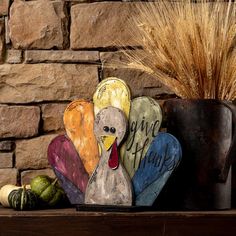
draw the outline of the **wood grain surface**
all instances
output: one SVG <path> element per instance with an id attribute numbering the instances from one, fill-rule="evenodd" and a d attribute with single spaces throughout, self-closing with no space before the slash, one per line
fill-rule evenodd
<path id="1" fill-rule="evenodd" d="M 8 209 L 0 208 L 0 236 L 15 236 L 54 235 L 58 236 L 63 235 L 125 235 L 133 236 L 140 235 L 182 236 L 184 235 L 193 236 L 197 235 L 206 236 L 214 235 L 221 236 L 235 236 L 236 232 L 236 210 L 203 212 L 142 212 L 136 213 L 98 212 L 77 212 L 74 208 L 66 209 L 43 210 L 26 212 L 26 211 L 19 212 Z"/>

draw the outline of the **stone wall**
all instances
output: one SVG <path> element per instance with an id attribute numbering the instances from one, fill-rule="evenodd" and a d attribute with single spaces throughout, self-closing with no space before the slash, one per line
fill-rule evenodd
<path id="1" fill-rule="evenodd" d="M 33 176 L 44 173 L 53 176 L 53 172 L 49 167 L 47 160 L 47 147 L 50 141 L 59 133 L 64 133 L 62 118 L 64 110 L 67 104 L 74 99 L 79 98 L 91 99 L 93 93 L 99 81 L 109 76 L 116 76 L 126 81 L 131 88 L 133 96 L 146 95 L 160 98 L 171 93 L 155 80 L 140 72 L 124 69 L 117 69 L 105 68 L 101 65 L 114 58 L 121 58 L 118 45 L 136 46 L 135 41 L 130 34 L 126 23 L 131 14 L 134 4 L 143 4 L 135 2 L 120 2 L 116 1 L 110 2 L 95 2 L 80 0 L 67 0 L 61 1 L 39 0 L 29 1 L 13 0 L 1 0 L 0 5 L 0 130 L 0 187 L 6 183 L 19 184 L 28 183 Z"/>

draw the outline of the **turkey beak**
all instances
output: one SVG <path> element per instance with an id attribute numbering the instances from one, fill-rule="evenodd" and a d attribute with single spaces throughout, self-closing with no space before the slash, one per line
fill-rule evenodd
<path id="1" fill-rule="evenodd" d="M 115 136 L 108 135 L 106 136 L 102 136 L 101 139 L 102 144 L 103 142 L 103 146 L 104 146 L 106 151 L 108 151 L 111 147 L 115 141 L 117 137 Z"/>

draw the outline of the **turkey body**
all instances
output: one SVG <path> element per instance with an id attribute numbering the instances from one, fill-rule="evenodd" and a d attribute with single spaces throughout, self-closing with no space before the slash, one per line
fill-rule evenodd
<path id="1" fill-rule="evenodd" d="M 123 139 L 125 135 L 127 127 L 127 121 L 124 113 L 119 109 L 111 106 L 101 110 L 97 115 L 95 119 L 94 132 L 98 142 L 101 148 L 101 156 L 98 164 L 95 170 L 90 178 L 86 189 L 85 196 L 85 203 L 88 204 L 111 205 L 116 205 L 131 206 L 133 197 L 132 194 L 132 186 L 130 178 L 128 174 L 119 159 L 119 156 L 117 148 Z"/>
<path id="2" fill-rule="evenodd" d="M 108 160 L 111 153 L 111 149 L 109 152 L 103 152 L 99 163 L 89 181 L 88 186 L 86 190 L 85 197 L 85 204 L 114 205 L 132 206 L 132 187 L 130 179 L 126 171 L 123 167 L 121 163 L 120 163 L 118 168 L 114 170 L 108 167 Z"/>

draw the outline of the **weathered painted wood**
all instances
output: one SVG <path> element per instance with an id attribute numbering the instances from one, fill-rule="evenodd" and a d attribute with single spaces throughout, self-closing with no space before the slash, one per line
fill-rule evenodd
<path id="1" fill-rule="evenodd" d="M 158 133 L 162 120 L 162 112 L 160 107 L 158 103 L 154 99 L 147 97 L 139 97 L 132 100 L 131 107 L 129 122 L 128 137 L 126 143 L 125 151 L 123 161 L 124 165 L 130 176 L 132 178 L 139 166 L 141 161 L 144 157 L 152 141 Z"/>
<path id="2" fill-rule="evenodd" d="M 115 77 L 110 77 L 106 79 L 99 83 L 93 97 L 95 115 L 102 109 L 106 107 L 111 106 L 118 108 L 123 111 L 126 115 L 126 118 L 129 119 L 130 108 L 131 100 L 131 95 L 130 90 L 126 83 L 122 80 Z M 124 155 L 125 147 L 123 144 L 120 149 L 120 153 L 122 160 Z"/>
<path id="3" fill-rule="evenodd" d="M 127 126 L 127 121 L 124 113 L 120 109 L 113 107 L 108 107 L 101 110 L 97 115 L 95 119 L 94 131 L 97 139 L 101 148 L 101 155 L 100 160 L 97 167 L 95 171 L 89 180 L 85 195 L 85 203 L 88 204 L 113 205 L 121 205 L 132 206 L 132 188 L 131 181 L 126 171 L 121 163 L 117 160 L 119 157 L 117 148 L 123 139 L 125 135 Z M 113 142 L 109 141 L 113 138 Z"/>
<path id="4" fill-rule="evenodd" d="M 122 80 L 115 77 L 110 77 L 106 79 L 99 83 L 93 97 L 95 115 L 97 115 L 100 110 L 106 107 L 111 106 L 118 108 L 124 112 L 126 116 L 127 120 L 128 119 L 130 110 L 131 96 L 130 91 L 126 83 Z"/>
<path id="5" fill-rule="evenodd" d="M 69 200 L 72 205 L 83 204 L 84 202 L 84 193 L 78 188 L 68 179 L 62 174 L 57 169 L 53 168 L 54 172 L 56 175 L 59 181 L 60 185 L 64 190 Z"/>
<path id="6" fill-rule="evenodd" d="M 134 189 L 135 200 L 135 204 L 141 206 L 151 206 L 161 191 L 163 187 L 172 173 L 178 165 L 180 161 L 182 156 L 182 152 L 180 144 L 176 138 L 170 134 L 166 133 L 159 133 L 154 139 L 151 144 L 144 158 L 141 162 L 132 180 L 133 185 Z"/>
<path id="7" fill-rule="evenodd" d="M 79 156 L 71 140 L 64 135 L 60 135 L 53 139 L 48 148 L 48 161 L 55 171 L 56 175 L 60 181 L 68 197 L 72 204 L 79 204 L 84 203 L 84 195 L 87 185 L 89 177 Z"/>
<path id="8" fill-rule="evenodd" d="M 94 111 L 93 104 L 90 102 L 82 100 L 76 100 L 68 105 L 64 113 L 64 123 L 66 131 L 68 136 L 72 141 L 82 161 L 87 172 L 91 175 L 95 168 L 98 162 L 99 158 L 98 145 L 93 131 L 94 127 Z"/>

